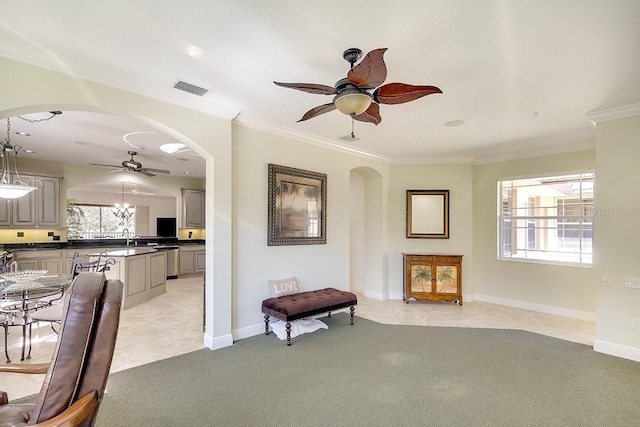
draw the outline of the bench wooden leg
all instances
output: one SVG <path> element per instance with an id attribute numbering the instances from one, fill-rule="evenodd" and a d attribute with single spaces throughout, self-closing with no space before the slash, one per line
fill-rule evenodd
<path id="1" fill-rule="evenodd" d="M 350 309 L 350 325 L 353 325 L 354 319 L 355 306 L 351 306 Z"/>
<path id="2" fill-rule="evenodd" d="M 265 314 L 264 316 L 265 328 L 265 335 L 269 335 L 269 315 Z"/>
<path id="3" fill-rule="evenodd" d="M 291 323 L 289 322 L 287 322 L 285 326 L 286 326 L 287 338 L 287 346 L 290 346 L 291 344 Z"/>

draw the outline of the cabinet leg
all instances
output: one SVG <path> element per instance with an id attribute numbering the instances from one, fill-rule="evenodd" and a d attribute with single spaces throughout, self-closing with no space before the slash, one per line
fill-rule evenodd
<path id="1" fill-rule="evenodd" d="M 269 335 L 269 315 L 265 314 L 264 316 L 265 328 L 265 335 Z"/>

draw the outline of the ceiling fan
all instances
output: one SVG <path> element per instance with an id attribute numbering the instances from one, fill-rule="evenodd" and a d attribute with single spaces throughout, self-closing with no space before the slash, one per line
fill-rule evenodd
<path id="1" fill-rule="evenodd" d="M 387 76 L 387 71 L 383 56 L 387 48 L 373 49 L 358 65 L 354 66 L 363 54 L 359 48 L 349 48 L 343 54 L 343 58 L 350 63 L 351 67 L 346 77 L 337 81 L 334 87 L 320 84 L 308 83 L 291 83 L 273 82 L 279 86 L 295 89 L 315 94 L 334 95 L 333 101 L 316 107 L 308 111 L 298 122 L 307 120 L 336 109 L 358 121 L 373 123 L 377 126 L 382 120 L 379 111 L 379 104 L 397 104 L 409 102 L 434 93 L 443 93 L 440 89 L 434 86 L 416 86 L 403 83 L 391 83 L 381 86 Z"/>
<path id="2" fill-rule="evenodd" d="M 138 186 L 137 184 L 133 184 L 133 186 L 132 188 L 129 192 L 134 195 L 139 196 L 152 196 L 156 194 L 154 193 L 143 190 L 145 190 L 143 187 L 142 191 Z"/>
<path id="3" fill-rule="evenodd" d="M 124 171 L 129 172 L 135 172 L 140 173 L 146 176 L 153 177 L 157 173 L 166 174 L 170 174 L 170 171 L 162 169 L 148 168 L 144 168 L 140 162 L 134 160 L 134 156 L 138 154 L 137 152 L 133 151 L 128 151 L 128 154 L 131 155 L 131 159 L 123 161 L 120 166 L 118 165 L 114 165 L 100 164 L 90 163 L 90 165 L 96 166 L 114 168 L 118 169 L 111 172 L 115 172 Z"/>

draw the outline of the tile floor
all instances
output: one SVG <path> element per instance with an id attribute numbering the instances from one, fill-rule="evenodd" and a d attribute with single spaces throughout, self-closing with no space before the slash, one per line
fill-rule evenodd
<path id="1" fill-rule="evenodd" d="M 117 344 L 111 370 L 118 371 L 203 348 L 202 315 L 203 281 L 201 275 L 168 281 L 167 293 L 143 304 L 122 312 Z M 400 300 L 384 301 L 375 300 L 359 295 L 355 315 L 383 323 L 437 326 L 521 329 L 593 346 L 595 335 L 595 323 L 480 302 L 465 302 L 462 307 L 451 303 L 411 302 L 407 304 Z M 32 375 L 0 373 L 0 389 L 7 392 L 10 400 L 38 393 L 42 384 L 43 375 Z M 39 328 L 34 328 L 32 356 L 28 363 L 49 362 L 57 338 L 48 325 L 44 324 Z M 14 363 L 20 363 L 19 331 L 13 328 L 8 347 Z"/>

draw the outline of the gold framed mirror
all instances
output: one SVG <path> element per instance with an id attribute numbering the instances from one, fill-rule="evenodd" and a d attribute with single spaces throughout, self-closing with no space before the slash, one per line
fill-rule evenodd
<path id="1" fill-rule="evenodd" d="M 449 190 L 406 190 L 406 238 L 449 239 Z"/>

